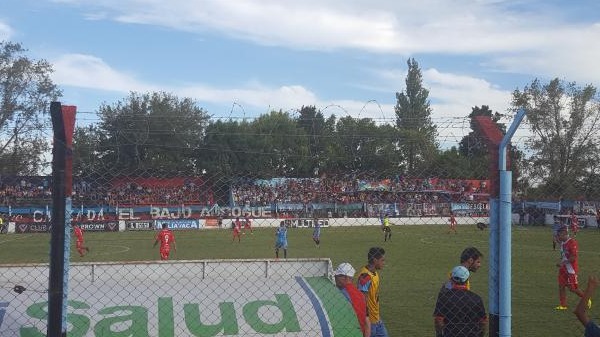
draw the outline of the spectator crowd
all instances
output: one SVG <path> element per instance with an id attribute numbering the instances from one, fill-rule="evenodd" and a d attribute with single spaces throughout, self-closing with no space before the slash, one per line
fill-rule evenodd
<path id="1" fill-rule="evenodd" d="M 475 201 L 488 198 L 488 181 L 481 180 L 438 179 L 376 178 L 350 176 L 346 175 L 316 178 L 275 178 L 266 180 L 256 179 L 239 179 L 226 187 L 227 191 L 219 191 L 223 200 L 216 200 L 214 187 L 216 182 L 212 182 L 196 177 L 154 178 L 130 178 L 124 177 L 108 180 L 88 180 L 75 178 L 73 184 L 72 197 L 74 204 L 117 206 L 138 205 L 212 205 L 217 204 L 245 207 L 270 206 L 274 204 L 304 204 L 321 203 L 345 205 L 358 203 L 375 204 L 391 204 Z M 47 205 L 51 200 L 52 192 L 51 177 L 43 176 L 28 176 L 24 177 L 0 178 L 0 200 L 1 206 Z"/>
<path id="2" fill-rule="evenodd" d="M 232 204 L 240 206 L 265 206 L 277 203 L 336 203 L 340 204 L 361 203 L 420 203 L 475 201 L 489 198 L 489 184 L 487 180 L 440 179 L 436 178 L 422 179 L 409 179 L 397 177 L 393 179 L 386 179 L 344 176 L 343 177 L 303 178 L 276 178 L 268 180 L 243 180 L 232 185 Z"/>

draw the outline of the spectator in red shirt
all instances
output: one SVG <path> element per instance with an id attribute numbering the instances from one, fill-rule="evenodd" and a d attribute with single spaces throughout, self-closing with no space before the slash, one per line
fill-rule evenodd
<path id="1" fill-rule="evenodd" d="M 364 337 L 370 336 L 370 322 L 367 313 L 367 308 L 365 298 L 355 285 L 353 281 L 355 270 L 350 263 L 341 263 L 334 272 L 334 276 L 336 285 L 341 291 L 344 296 L 350 301 L 357 317 L 362 332 Z"/>

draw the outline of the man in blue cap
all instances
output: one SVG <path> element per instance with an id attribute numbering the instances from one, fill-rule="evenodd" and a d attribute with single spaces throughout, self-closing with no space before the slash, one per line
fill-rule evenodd
<path id="1" fill-rule="evenodd" d="M 451 289 L 442 289 L 439 294 L 434 311 L 434 324 L 437 336 L 450 337 L 477 337 L 484 336 L 488 321 L 482 298 L 474 292 L 468 290 L 467 285 L 470 275 L 469 270 L 465 267 L 461 265 L 452 269 L 450 281 L 451 281 Z"/>

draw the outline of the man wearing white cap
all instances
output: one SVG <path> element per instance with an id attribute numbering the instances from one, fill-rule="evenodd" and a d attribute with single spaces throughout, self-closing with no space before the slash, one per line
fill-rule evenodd
<path id="1" fill-rule="evenodd" d="M 361 328 L 364 337 L 370 336 L 370 322 L 368 318 L 365 299 L 363 295 L 353 283 L 353 278 L 355 270 L 350 263 L 341 263 L 334 272 L 334 276 L 336 285 L 341 291 L 344 296 L 350 301 L 354 310 Z"/>
<path id="2" fill-rule="evenodd" d="M 470 274 L 468 269 L 461 265 L 454 268 L 451 273 L 452 288 L 441 291 L 438 297 L 434 311 L 434 323 L 437 336 L 452 337 L 477 337 L 484 336 L 488 320 L 482 298 L 475 293 L 467 289 L 467 284 Z"/>

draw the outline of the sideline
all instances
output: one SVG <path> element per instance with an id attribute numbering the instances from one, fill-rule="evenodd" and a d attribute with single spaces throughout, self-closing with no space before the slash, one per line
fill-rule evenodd
<path id="1" fill-rule="evenodd" d="M 131 248 L 127 246 L 115 245 L 102 245 L 103 248 L 110 247 L 121 248 L 121 250 L 114 250 L 104 251 L 96 254 L 95 252 L 91 253 L 93 254 L 93 256 L 109 255 L 126 253 L 126 252 L 130 251 Z"/>

